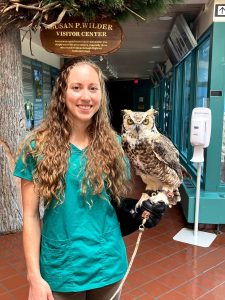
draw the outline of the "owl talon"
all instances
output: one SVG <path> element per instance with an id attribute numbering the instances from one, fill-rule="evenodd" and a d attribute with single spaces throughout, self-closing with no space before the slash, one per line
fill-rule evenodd
<path id="1" fill-rule="evenodd" d="M 174 193 L 169 191 L 166 193 L 168 198 L 173 198 L 174 197 Z"/>
<path id="2" fill-rule="evenodd" d="M 136 203 L 135 208 L 136 213 L 137 211 L 137 209 L 141 207 L 143 202 L 150 199 L 149 195 L 146 193 L 142 193 L 142 195 L 139 201 Z"/>

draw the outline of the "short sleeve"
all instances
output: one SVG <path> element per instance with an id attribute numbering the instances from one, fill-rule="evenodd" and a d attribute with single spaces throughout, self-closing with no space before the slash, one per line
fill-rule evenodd
<path id="1" fill-rule="evenodd" d="M 31 154 L 28 154 L 24 160 L 23 158 L 24 152 L 23 150 L 17 160 L 14 171 L 13 175 L 20 178 L 25 179 L 29 181 L 33 181 L 33 173 L 36 167 L 36 164 L 34 159 Z"/>

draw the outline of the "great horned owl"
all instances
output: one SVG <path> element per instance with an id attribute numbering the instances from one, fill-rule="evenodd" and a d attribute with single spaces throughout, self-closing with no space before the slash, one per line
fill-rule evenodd
<path id="1" fill-rule="evenodd" d="M 171 141 L 157 130 L 155 123 L 155 117 L 158 113 L 155 109 L 150 109 L 145 112 L 136 112 L 129 110 L 123 110 L 122 139 L 122 144 L 123 148 L 136 172 L 136 174 L 140 176 L 146 185 L 146 189 L 137 203 L 136 207 L 141 206 L 142 202 L 150 198 L 154 202 L 162 201 L 171 207 L 181 200 L 180 194 L 178 188 L 183 180 L 183 175 L 190 177 L 190 176 L 179 161 L 179 153 Z"/>

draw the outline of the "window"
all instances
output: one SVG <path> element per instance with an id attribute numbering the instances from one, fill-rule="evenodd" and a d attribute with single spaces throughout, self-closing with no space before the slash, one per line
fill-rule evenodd
<path id="1" fill-rule="evenodd" d="M 171 137 L 171 130 L 172 126 L 171 122 L 172 108 L 172 76 L 169 77 L 165 79 L 165 84 L 164 89 L 165 87 L 164 94 L 164 115 L 163 132 L 167 134 L 168 137 Z"/>
<path id="2" fill-rule="evenodd" d="M 154 88 L 154 100 L 155 98 L 154 109 L 158 111 L 159 111 L 159 106 L 160 98 L 159 91 L 160 87 L 158 86 Z"/>
<path id="3" fill-rule="evenodd" d="M 183 87 L 182 78 L 183 64 L 181 64 L 177 67 L 176 72 L 175 93 L 174 102 L 175 105 L 173 105 L 174 111 L 174 124 L 176 124 L 176 126 L 174 128 L 173 136 L 175 145 L 179 148 L 180 129 L 179 123 L 180 125 L 181 120 L 180 116 L 181 116 L 180 110 L 182 99 L 182 85 Z"/>
<path id="4" fill-rule="evenodd" d="M 199 48 L 197 54 L 197 72 L 196 93 L 196 107 L 208 107 L 208 84 L 209 64 L 209 57 L 210 41 L 208 38 Z"/>
<path id="5" fill-rule="evenodd" d="M 44 107 L 43 106 L 43 75 L 41 66 L 36 65 L 37 63 L 38 62 L 34 62 L 33 71 L 34 90 L 34 96 L 35 94 L 34 103 L 34 127 L 38 126 L 41 122 L 43 118 Z"/>
<path id="6" fill-rule="evenodd" d="M 184 66 L 184 86 L 183 91 L 184 89 L 184 94 L 183 98 L 184 100 L 182 104 L 182 113 L 181 132 L 181 152 L 185 155 L 183 156 L 187 157 L 187 154 L 189 142 L 189 130 L 191 102 L 191 73 L 192 63 L 191 56 L 189 56 L 186 60 Z"/>

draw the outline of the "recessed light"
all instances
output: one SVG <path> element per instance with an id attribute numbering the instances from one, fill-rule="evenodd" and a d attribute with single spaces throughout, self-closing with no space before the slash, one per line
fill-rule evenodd
<path id="1" fill-rule="evenodd" d="M 173 18 L 170 16 L 162 16 L 158 18 L 160 19 L 159 20 L 165 21 L 170 20 Z"/>
<path id="2" fill-rule="evenodd" d="M 160 45 L 156 45 L 151 47 L 154 49 L 158 49 L 162 47 Z"/>

